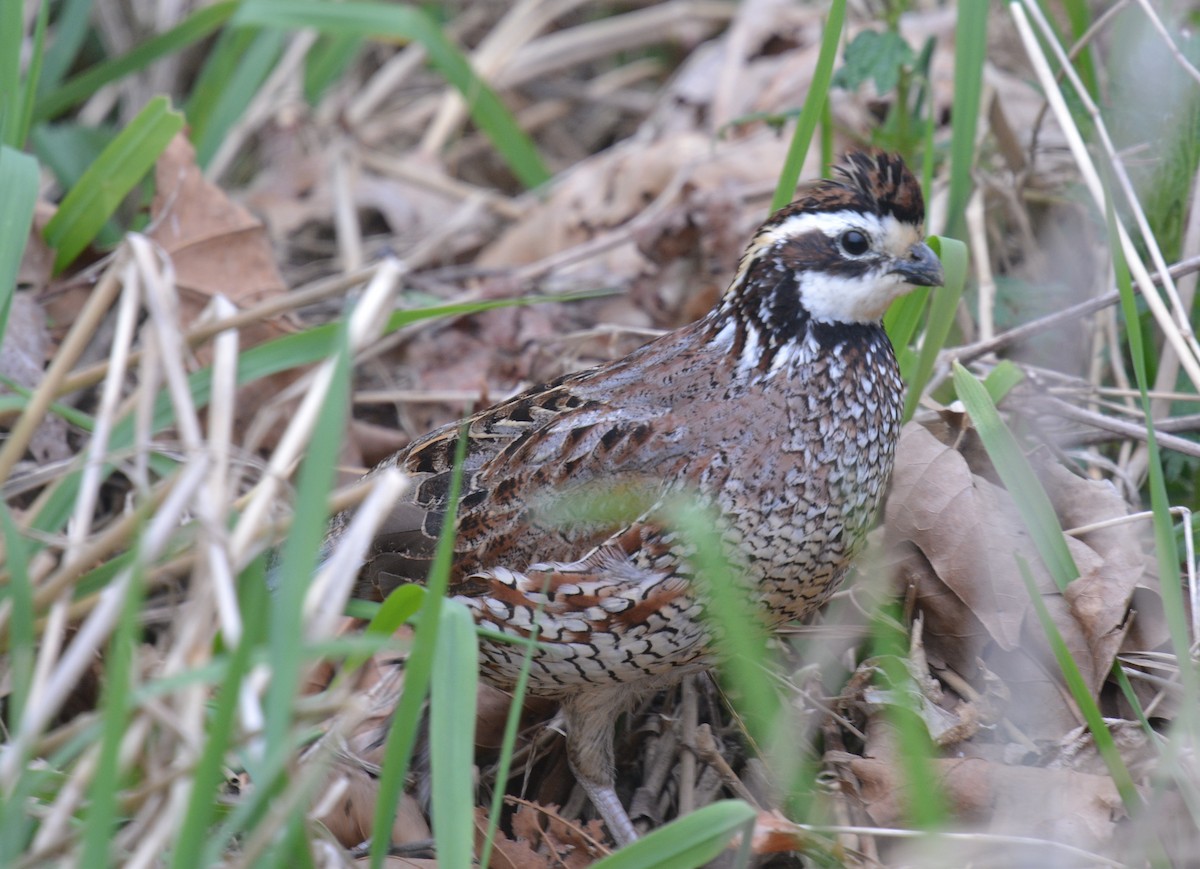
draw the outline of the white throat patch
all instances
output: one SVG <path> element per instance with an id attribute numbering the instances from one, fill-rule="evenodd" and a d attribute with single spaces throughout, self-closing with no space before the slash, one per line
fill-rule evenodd
<path id="1" fill-rule="evenodd" d="M 827 322 L 866 323 L 877 322 L 895 299 L 913 289 L 900 275 L 889 273 L 891 263 L 885 263 L 858 276 L 841 276 L 818 271 L 804 272 L 800 277 L 798 289 L 801 303 L 815 320 Z M 920 229 L 888 215 L 882 216 L 851 211 L 794 214 L 779 225 L 763 229 L 755 239 L 755 251 L 764 252 L 791 239 L 817 232 L 836 240 L 846 231 L 857 230 L 867 237 L 871 248 L 860 257 L 867 261 L 882 255 L 888 260 L 906 258 L 911 247 L 923 240 Z M 848 261 L 859 258 L 850 254 L 842 253 Z M 742 264 L 743 271 L 750 266 L 748 261 Z"/>

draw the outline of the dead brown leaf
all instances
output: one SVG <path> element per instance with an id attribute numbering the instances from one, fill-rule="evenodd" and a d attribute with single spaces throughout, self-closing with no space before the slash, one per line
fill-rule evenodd
<path id="1" fill-rule="evenodd" d="M 993 481 L 995 473 L 965 431 L 939 437 L 921 425 L 909 424 L 902 432 L 892 493 L 885 516 L 900 580 L 915 589 L 917 605 L 926 620 L 925 641 L 933 661 L 972 678 L 980 660 L 1007 684 L 1012 696 L 1023 699 L 1012 711 L 1020 726 L 1035 738 L 1055 739 L 1081 722 L 1049 650 L 1045 633 L 1032 610 L 1014 555 L 1020 555 L 1033 571 L 1044 604 L 1095 695 L 1100 691 L 1127 629 L 1127 615 L 1134 590 L 1144 571 L 1144 559 L 1135 528 L 1126 524 L 1097 530 L 1067 540 L 1081 575 L 1060 593 L 1047 573 L 1009 493 Z M 1128 515 L 1127 506 L 1110 485 L 1087 480 L 1045 461 L 1036 466 L 1065 529 Z"/>
<path id="2" fill-rule="evenodd" d="M 1038 560 L 1032 544 L 1020 530 L 1020 521 L 1002 489 L 975 475 L 960 452 L 942 443 L 922 426 L 911 424 L 904 427 L 897 451 L 897 461 L 885 521 L 891 541 L 909 543 L 923 555 L 932 572 L 913 571 L 912 576 L 918 579 L 918 602 L 926 616 L 926 645 L 948 660 L 968 662 L 967 672 L 973 671 L 973 660 L 988 640 L 1009 651 L 1020 644 L 1020 626 L 1029 603 L 1012 558 L 1015 546 L 1030 564 Z"/>
<path id="3" fill-rule="evenodd" d="M 374 828 L 374 814 L 378 797 L 378 769 L 364 766 L 353 758 L 337 757 L 331 771 L 330 786 L 344 786 L 344 790 L 333 807 L 318 819 L 344 847 L 354 847 L 371 838 Z M 390 834 L 390 841 L 394 846 L 431 839 L 432 834 L 417 799 L 408 793 L 402 793 Z"/>
<path id="4" fill-rule="evenodd" d="M 182 133 L 174 138 L 156 163 L 156 192 L 151 208 L 152 228 L 148 234 L 171 257 L 182 306 L 180 314 L 184 328 L 192 327 L 215 295 L 222 295 L 243 309 L 288 292 L 275 264 L 274 254 L 262 223 L 219 188 L 207 180 L 195 162 L 195 151 Z M 298 371 L 289 371 L 256 381 L 240 388 L 234 431 L 244 436 L 252 419 L 261 412 L 264 406 L 298 377 Z M 240 328 L 240 342 L 243 349 L 276 339 L 292 331 L 280 317 L 253 323 Z M 203 346 L 196 354 L 202 365 L 211 362 L 211 351 Z M 263 442 L 271 447 L 278 430 L 271 431 Z"/>
<path id="5" fill-rule="evenodd" d="M 1085 847 L 1112 839 L 1117 820 L 1125 813 L 1112 778 L 1066 770 L 1003 764 L 977 757 L 930 760 L 941 792 L 955 818 L 971 823 L 981 824 L 991 831 L 1034 836 Z M 903 773 L 904 765 L 894 753 L 884 753 L 876 742 L 868 756 L 849 761 L 862 804 L 875 824 L 886 827 L 903 825 L 908 815 L 906 800 L 910 799 Z"/>
<path id="6" fill-rule="evenodd" d="M 524 842 L 544 852 L 549 852 L 554 864 L 574 869 L 583 869 L 607 853 L 601 844 L 605 839 L 602 823 L 598 820 L 583 822 L 573 822 L 562 818 L 558 813 L 558 806 L 534 804 L 521 801 L 513 820 L 512 828 L 518 842 Z"/>
<path id="7" fill-rule="evenodd" d="M 497 828 L 493 842 L 493 851 L 489 866 L 493 869 L 544 869 L 555 864 L 549 856 L 540 854 L 531 845 L 529 840 L 523 838 L 511 839 Z M 478 806 L 475 810 L 475 822 L 477 845 L 477 850 L 481 849 L 488 826 L 488 810 Z"/>

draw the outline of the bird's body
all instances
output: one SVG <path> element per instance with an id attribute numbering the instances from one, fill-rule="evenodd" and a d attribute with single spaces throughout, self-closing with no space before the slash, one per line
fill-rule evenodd
<path id="1" fill-rule="evenodd" d="M 880 317 L 890 301 L 916 284 L 939 285 L 940 266 L 920 237 L 923 211 L 919 187 L 897 157 L 853 155 L 844 182 L 819 181 L 764 225 L 747 250 L 730 290 L 708 316 L 652 342 L 622 359 L 529 390 L 470 417 L 450 590 L 486 628 L 523 639 L 536 635 L 528 691 L 563 702 L 571 765 L 620 842 L 635 834 L 613 790 L 612 728 L 629 700 L 713 663 L 712 637 L 692 565 L 690 542 L 673 529 L 664 510 L 676 496 L 695 498 L 714 514 L 718 534 L 767 628 L 804 616 L 833 591 L 865 537 L 889 478 L 901 417 L 903 385 Z M 380 595 L 403 583 L 424 581 L 443 522 L 460 425 L 456 422 L 419 439 L 386 462 L 413 476 L 413 491 L 384 524 L 360 574 L 360 587 Z M 484 676 L 501 688 L 511 688 L 528 646 L 484 639 L 481 648 Z"/>

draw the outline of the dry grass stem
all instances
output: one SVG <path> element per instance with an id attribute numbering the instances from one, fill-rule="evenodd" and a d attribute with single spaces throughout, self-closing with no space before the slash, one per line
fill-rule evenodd
<path id="1" fill-rule="evenodd" d="M 1163 289 L 1174 310 L 1174 319 L 1155 291 L 1148 271 L 1123 224 L 1118 220 L 1116 229 L 1130 270 L 1166 338 L 1171 342 L 1193 382 L 1200 382 L 1200 349 L 1191 328 L 1187 311 L 1183 306 L 1157 243 L 1098 108 L 1091 100 L 1041 12 L 1034 4 L 1012 2 L 1010 8 L 1025 49 L 1059 124 L 1066 136 L 1077 166 L 1097 207 L 1103 212 L 1107 199 L 1106 190 L 1093 163 L 1088 149 L 1054 80 L 1047 60 L 1031 29 L 1027 15 L 1036 22 L 1058 59 L 1095 127 L 1119 185 L 1157 270 L 1163 277 Z"/>
<path id="2" fill-rule="evenodd" d="M 305 615 L 307 619 L 307 635 L 310 640 L 317 640 L 332 636 L 351 593 L 359 567 L 371 541 L 399 497 L 408 488 L 408 478 L 393 468 L 387 468 L 371 477 L 369 494 L 358 507 L 336 549 L 327 555 L 324 563 L 310 585 L 305 598 Z"/>
<path id="3" fill-rule="evenodd" d="M 319 367 L 300 407 L 273 454 L 265 475 L 247 504 L 232 536 L 232 552 L 239 563 L 250 553 L 252 542 L 258 538 L 268 511 L 278 494 L 279 489 L 299 458 L 315 423 L 328 391 L 333 373 L 334 361 L 330 359 Z M 395 260 L 387 260 L 380 266 L 351 317 L 348 331 L 349 351 L 354 354 L 377 336 L 386 320 L 385 311 L 389 309 L 404 269 Z"/>

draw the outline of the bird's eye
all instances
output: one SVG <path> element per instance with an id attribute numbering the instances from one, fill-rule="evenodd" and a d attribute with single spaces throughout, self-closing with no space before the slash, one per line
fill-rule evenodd
<path id="1" fill-rule="evenodd" d="M 854 256 L 860 256 L 866 253 L 870 247 L 870 242 L 866 235 L 860 231 L 851 229 L 844 232 L 840 237 L 839 242 L 842 249 L 847 255 Z"/>

